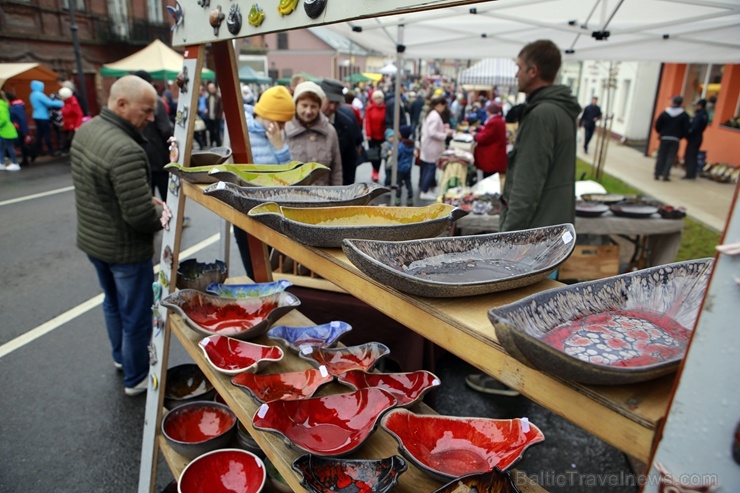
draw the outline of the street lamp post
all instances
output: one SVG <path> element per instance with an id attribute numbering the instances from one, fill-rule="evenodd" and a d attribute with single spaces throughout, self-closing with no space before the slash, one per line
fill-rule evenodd
<path id="1" fill-rule="evenodd" d="M 78 28 L 76 24 L 75 15 L 76 6 L 75 4 L 76 0 L 68 0 L 70 15 L 70 29 L 72 34 L 77 70 L 78 75 L 79 91 L 78 90 L 79 101 L 84 114 L 88 116 L 88 108 L 86 96 L 86 87 L 82 63 L 80 46 L 78 36 Z"/>

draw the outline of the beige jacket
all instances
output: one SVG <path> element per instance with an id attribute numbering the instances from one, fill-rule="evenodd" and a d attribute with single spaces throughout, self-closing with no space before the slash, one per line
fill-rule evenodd
<path id="1" fill-rule="evenodd" d="M 339 186 L 343 185 L 342 176 L 342 165 L 338 137 L 336 131 L 324 114 L 320 113 L 318 122 L 309 128 L 304 127 L 296 117 L 286 123 L 285 132 L 290 151 L 291 159 L 303 162 L 316 162 L 328 166 L 331 170 L 329 174 L 323 176 L 312 184 L 317 185 L 326 185 Z"/>

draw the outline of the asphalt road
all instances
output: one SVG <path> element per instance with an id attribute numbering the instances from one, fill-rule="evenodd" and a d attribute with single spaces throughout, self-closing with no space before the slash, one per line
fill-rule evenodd
<path id="1" fill-rule="evenodd" d="M 75 206 L 68 160 L 62 159 L 37 163 L 19 172 L 0 172 L 0 256 L 2 268 L 0 295 L 0 493 L 95 492 L 133 492 L 137 489 L 145 398 L 124 396 L 121 374 L 114 369 L 102 317 L 102 295 L 92 266 L 75 244 Z M 544 431 L 546 441 L 529 449 L 516 467 L 537 478 L 552 492 L 634 493 L 638 488 L 623 484 L 630 471 L 625 455 L 523 397 L 511 398 L 480 395 L 465 388 L 464 377 L 474 369 L 452 356 L 446 356 L 436 372 L 443 383 L 437 396 L 437 411 L 441 414 L 506 418 L 526 416 Z M 183 251 L 217 234 L 221 219 L 191 201 L 186 208 L 186 215 L 191 217 L 191 226 L 183 231 Z M 201 260 L 220 259 L 217 242 L 190 255 Z M 170 366 L 190 361 L 174 337 L 170 358 Z M 157 484 L 159 491 L 174 478 L 162 460 L 158 469 Z M 582 481 L 588 477 L 615 479 L 616 484 L 595 487 Z M 230 266 L 232 275 L 243 275 L 242 263 L 232 255 Z M 368 180 L 370 172 L 367 164 L 358 169 L 358 181 Z"/>

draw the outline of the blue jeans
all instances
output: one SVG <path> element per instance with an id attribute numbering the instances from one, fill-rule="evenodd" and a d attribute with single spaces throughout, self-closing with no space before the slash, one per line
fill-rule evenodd
<path id="1" fill-rule="evenodd" d="M 152 260 L 136 263 L 118 264 L 108 263 L 87 255 L 97 272 L 100 285 L 105 295 L 103 305 L 106 327 L 112 348 L 112 356 L 114 361 L 122 364 L 124 375 L 124 386 L 130 388 L 135 386 L 148 376 L 149 365 L 148 345 L 150 341 L 153 328 L 152 308 L 153 300 L 152 284 L 154 279 Z"/>
<path id="2" fill-rule="evenodd" d="M 18 163 L 17 155 L 16 154 L 14 144 L 15 146 L 15 139 L 10 139 L 0 138 L 0 165 L 4 165 L 6 150 L 11 163 Z"/>
<path id="3" fill-rule="evenodd" d="M 429 191 L 432 186 L 434 182 L 436 170 L 436 163 L 432 163 L 423 161 L 420 161 L 420 171 L 419 186 L 420 192 L 425 193 Z"/>

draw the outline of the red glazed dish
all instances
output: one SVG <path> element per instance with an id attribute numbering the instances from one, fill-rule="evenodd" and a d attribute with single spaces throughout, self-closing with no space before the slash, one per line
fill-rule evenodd
<path id="1" fill-rule="evenodd" d="M 513 465 L 530 445 L 544 440 L 544 435 L 537 427 L 525 420 L 519 419 L 503 420 L 479 418 L 467 418 L 432 415 L 418 415 L 404 409 L 395 409 L 384 416 L 381 422 L 382 428 L 389 432 L 399 443 L 399 448 L 406 457 L 435 478 L 445 481 L 454 478 L 474 473 L 491 471 L 494 467 L 505 470 Z"/>
<path id="2" fill-rule="evenodd" d="M 408 407 L 419 401 L 428 391 L 441 384 L 439 378 L 427 371 L 422 370 L 408 373 L 372 373 L 356 370 L 352 370 L 339 376 L 338 381 L 355 389 L 374 387 L 378 387 L 388 391 L 396 397 L 399 406 Z"/>
<path id="3" fill-rule="evenodd" d="M 253 426 L 258 429 L 277 433 L 287 438 L 297 447 L 309 453 L 324 456 L 340 456 L 350 453 L 361 445 L 375 428 L 378 419 L 382 413 L 396 405 L 396 400 L 390 393 L 378 388 L 368 388 L 349 393 L 291 401 L 273 401 L 262 405 L 253 418 Z"/>
<path id="4" fill-rule="evenodd" d="M 236 375 L 232 378 L 232 384 L 244 389 L 257 400 L 263 403 L 276 400 L 294 400 L 310 398 L 320 386 L 333 380 L 332 376 L 327 373 L 323 375 L 319 369 L 308 369 L 310 370 L 278 374 L 262 375 L 251 373 L 243 373 Z"/>
<path id="5" fill-rule="evenodd" d="M 367 371 L 373 368 L 379 359 L 391 352 L 387 346 L 377 342 L 372 342 L 356 346 L 329 348 L 303 347 L 299 355 L 300 357 L 307 360 L 316 366 L 324 365 L 330 374 L 336 376 L 351 370 L 358 370 Z"/>
<path id="6" fill-rule="evenodd" d="M 235 374 L 247 371 L 258 371 L 271 362 L 279 361 L 283 358 L 284 354 L 281 348 L 274 346 L 266 346 L 255 344 L 224 336 L 214 335 L 202 339 L 199 344 L 208 362 L 217 370 L 226 374 Z"/>
<path id="7" fill-rule="evenodd" d="M 178 482 L 178 493 L 233 493 L 237 491 L 241 493 L 259 493 L 265 485 L 266 473 L 263 462 L 255 455 L 247 451 L 239 449 L 220 449 L 200 456 L 191 462 L 183 471 Z"/>

